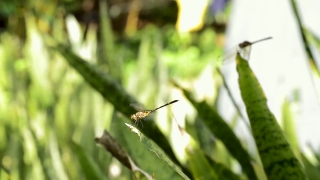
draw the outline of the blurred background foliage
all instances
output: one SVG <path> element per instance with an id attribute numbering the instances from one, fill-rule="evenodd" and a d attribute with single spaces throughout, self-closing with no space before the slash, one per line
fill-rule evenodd
<path id="1" fill-rule="evenodd" d="M 156 1 L 144 0 L 86 0 L 82 1 L 66 0 L 59 1 L 55 0 L 40 1 L 2 0 L 0 5 L 0 158 L 1 162 L 0 179 L 146 179 L 182 179 L 175 171 L 175 166 L 167 166 L 162 157 L 142 145 L 138 138 L 123 123 L 133 123 L 129 118 L 135 111 L 128 104 L 138 102 L 152 109 L 175 99 L 180 101 L 160 111 L 144 122 L 144 127 L 138 127 L 145 135 L 157 144 L 185 175 L 192 179 L 266 179 L 258 154 L 249 153 L 245 142 L 237 139 L 231 131 L 240 117 L 237 113 L 229 125 L 213 110 L 217 108 L 216 101 L 224 81 L 217 69 L 221 66 L 226 26 L 231 3 L 227 1 L 214 1 L 202 0 L 198 2 L 161 0 Z M 319 153 L 310 148 L 308 154 L 301 153 L 296 138 L 292 109 L 294 102 L 286 101 L 283 105 L 283 129 L 296 155 L 303 164 L 309 179 L 320 179 Z M 94 137 L 100 137 L 104 129 L 141 170 L 134 172 L 114 155 L 108 152 L 94 141 Z M 217 119 L 216 130 L 209 130 L 216 125 L 208 125 L 204 117 Z M 187 90 L 174 86 L 173 81 L 189 89 Z M 207 113 L 206 108 L 211 109 L 207 116 L 198 116 L 197 113 Z M 187 94 L 191 92 L 196 100 L 191 100 Z M 198 103 L 204 100 L 211 106 Z M 186 148 L 187 143 L 193 148 Z M 229 145 L 235 142 L 234 146 Z"/>

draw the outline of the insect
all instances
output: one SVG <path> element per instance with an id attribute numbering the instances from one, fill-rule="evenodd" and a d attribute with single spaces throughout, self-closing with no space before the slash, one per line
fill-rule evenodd
<path id="1" fill-rule="evenodd" d="M 247 60 L 249 60 L 250 56 L 251 47 L 252 45 L 262 41 L 268 40 L 273 38 L 272 37 L 269 37 L 265 38 L 251 42 L 247 41 L 245 41 L 239 44 L 238 45 L 235 50 L 236 50 L 236 52 L 234 52 L 234 47 L 229 54 L 228 52 L 225 58 L 223 58 L 223 63 L 226 63 L 228 59 L 236 59 L 232 57 L 234 57 L 237 51 L 238 53 L 239 53 L 241 57 Z"/>
<path id="2" fill-rule="evenodd" d="M 173 100 L 175 101 L 172 101 L 159 107 L 152 110 L 142 110 L 136 107 L 135 104 L 130 104 L 130 106 L 134 107 L 134 108 L 139 111 L 138 112 L 134 114 L 131 115 L 131 119 L 135 121 L 135 125 L 134 123 L 135 126 L 138 124 L 139 120 L 143 128 L 142 120 L 150 114 L 154 112 L 159 109 L 174 103 L 179 101 L 177 100 Z"/>

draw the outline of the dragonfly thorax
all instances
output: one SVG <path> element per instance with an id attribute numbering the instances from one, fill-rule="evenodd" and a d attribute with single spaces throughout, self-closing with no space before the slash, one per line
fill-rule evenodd
<path id="1" fill-rule="evenodd" d="M 136 114 L 132 114 L 130 118 L 133 120 L 137 120 Z"/>
<path id="2" fill-rule="evenodd" d="M 150 111 L 140 111 L 136 113 L 132 115 L 131 114 L 131 119 L 135 120 L 136 121 L 144 118 L 150 114 L 152 112 Z"/>

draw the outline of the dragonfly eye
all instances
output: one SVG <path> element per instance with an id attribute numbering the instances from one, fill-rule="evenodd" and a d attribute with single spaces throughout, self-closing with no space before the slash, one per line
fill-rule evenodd
<path id="1" fill-rule="evenodd" d="M 247 41 L 242 42 L 244 43 L 239 44 L 240 49 L 241 48 L 244 48 L 252 44 L 253 43 L 251 43 Z"/>

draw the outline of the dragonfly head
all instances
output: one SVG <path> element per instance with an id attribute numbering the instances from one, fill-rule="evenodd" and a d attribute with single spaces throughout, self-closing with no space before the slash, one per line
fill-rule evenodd
<path id="1" fill-rule="evenodd" d="M 251 45 L 252 43 L 247 41 L 243 41 L 245 42 L 239 44 L 240 49 L 241 48 L 244 48 Z"/>
<path id="2" fill-rule="evenodd" d="M 136 120 L 137 118 L 136 114 L 132 114 L 130 118 L 133 120 Z"/>

